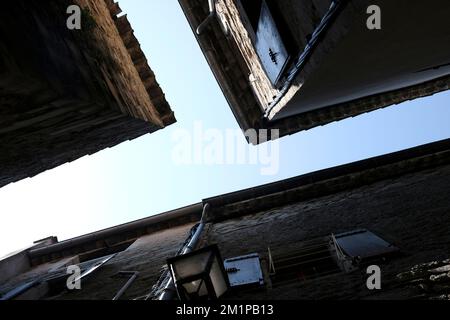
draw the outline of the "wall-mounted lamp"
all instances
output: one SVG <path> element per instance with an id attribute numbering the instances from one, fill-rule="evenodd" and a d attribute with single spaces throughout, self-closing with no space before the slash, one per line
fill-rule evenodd
<path id="1" fill-rule="evenodd" d="M 176 287 L 180 300 L 213 300 L 219 298 L 228 291 L 230 286 L 227 273 L 226 273 L 220 253 L 217 245 L 212 245 L 187 254 L 168 259 L 167 261 L 171 275 Z"/>

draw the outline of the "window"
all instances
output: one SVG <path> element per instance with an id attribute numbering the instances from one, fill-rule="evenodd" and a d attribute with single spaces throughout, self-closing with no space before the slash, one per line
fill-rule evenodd
<path id="1" fill-rule="evenodd" d="M 58 295 L 67 288 L 66 283 L 68 277 L 66 265 L 41 277 L 35 276 L 35 279 L 30 279 L 23 282 L 1 295 L 0 296 L 0 300 L 12 300 L 26 293 L 32 289 L 45 283 L 47 284 L 45 292 L 42 290 L 35 293 L 33 299 L 39 299 L 43 297 L 50 297 Z M 114 257 L 116 254 L 99 258 L 79 264 L 82 273 L 78 279 L 80 280 L 91 275 Z"/>
<path id="2" fill-rule="evenodd" d="M 287 281 L 302 281 L 341 272 L 343 271 L 349 273 L 354 271 L 367 264 L 386 260 L 389 257 L 399 252 L 399 249 L 373 233 L 365 229 L 358 229 L 353 231 L 324 237 L 301 242 L 297 244 L 291 244 L 290 248 L 284 247 L 269 247 L 268 251 L 269 259 L 269 272 L 273 284 L 281 283 Z"/>
<path id="3" fill-rule="evenodd" d="M 289 55 L 278 28 L 267 3 L 266 0 L 241 0 L 242 5 L 255 34 L 255 48 L 264 69 L 271 82 L 274 86 L 278 83 L 286 67 L 289 60 Z"/>
<path id="4" fill-rule="evenodd" d="M 333 235 L 332 236 L 332 243 L 335 248 L 338 260 L 342 268 L 346 271 L 351 271 L 359 265 L 362 264 L 369 263 L 375 260 L 382 260 L 391 255 L 397 253 L 399 249 L 368 230 L 364 229 L 359 229 L 354 231 Z"/>
<path id="5" fill-rule="evenodd" d="M 261 11 L 262 5 L 263 0 L 241 0 L 241 3 L 252 27 L 253 27 L 253 30 L 256 30 L 258 25 L 260 15 Z"/>
<path id="6" fill-rule="evenodd" d="M 65 266 L 51 273 L 41 281 L 47 281 L 49 291 L 47 295 L 50 297 L 55 296 L 67 289 L 66 282 L 69 276 L 67 273 L 67 268 Z M 116 254 L 106 256 L 102 257 L 80 263 L 78 265 L 81 271 L 81 274 L 79 278 L 74 280 L 80 280 L 85 279 L 93 274 L 112 259 Z"/>
<path id="7" fill-rule="evenodd" d="M 338 266 L 329 247 L 329 237 L 324 237 L 300 243 L 297 247 L 292 249 L 280 248 L 269 248 L 269 264 L 270 276 L 273 284 L 289 281 L 302 281 L 327 275 L 340 272 L 341 270 Z"/>

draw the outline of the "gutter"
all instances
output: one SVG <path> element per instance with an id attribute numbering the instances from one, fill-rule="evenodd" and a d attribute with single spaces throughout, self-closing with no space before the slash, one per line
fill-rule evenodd
<path id="1" fill-rule="evenodd" d="M 166 212 L 161 214 L 149 217 L 139 220 L 99 231 L 71 239 L 54 244 L 45 247 L 33 249 L 29 251 L 29 257 L 32 259 L 37 257 L 67 250 L 90 242 L 94 242 L 103 239 L 128 232 L 172 221 L 176 221 L 189 215 L 199 216 L 202 209 L 202 203 L 198 203 L 196 204 Z"/>
<path id="2" fill-rule="evenodd" d="M 425 169 L 432 166 L 446 164 L 450 162 L 450 139 L 443 140 L 395 152 L 374 157 L 338 166 L 320 170 L 287 179 L 274 182 L 217 196 L 204 199 L 204 203 L 209 203 L 212 209 L 221 208 L 231 204 L 242 202 L 267 196 L 338 178 L 372 170 L 376 171 L 380 168 L 392 167 L 401 163 L 406 163 L 409 165 L 402 169 L 398 168 L 391 172 L 378 173 L 376 181 L 402 175 L 412 171 Z M 208 222 L 215 222 L 221 220 L 212 212 L 208 218 Z M 364 181 L 361 181 L 361 185 L 368 183 Z"/>
<path id="3" fill-rule="evenodd" d="M 177 255 L 184 255 L 193 251 L 197 246 L 200 239 L 206 223 L 206 217 L 210 206 L 207 202 L 203 208 L 202 218 L 201 219 L 195 230 L 195 232 L 190 239 L 188 237 L 187 243 L 181 250 Z M 168 269 L 164 275 L 164 279 L 160 284 L 167 283 L 161 288 L 156 289 L 162 291 L 158 296 L 157 300 L 167 301 L 168 300 L 173 300 L 175 296 L 176 291 L 175 284 Z"/>

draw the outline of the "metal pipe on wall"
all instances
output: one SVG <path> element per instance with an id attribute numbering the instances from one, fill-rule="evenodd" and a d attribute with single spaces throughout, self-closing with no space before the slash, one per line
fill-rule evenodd
<path id="1" fill-rule="evenodd" d="M 124 286 L 119 290 L 113 298 L 112 300 L 119 300 L 121 297 L 125 292 L 128 289 L 138 276 L 139 274 L 139 272 L 135 271 L 120 271 L 118 275 L 120 276 L 124 276 L 131 275 L 131 276 Z"/>
<path id="2" fill-rule="evenodd" d="M 193 251 L 196 247 L 201 236 L 206 222 L 206 217 L 207 211 L 210 206 L 207 202 L 203 208 L 202 217 L 198 226 L 194 234 L 189 242 L 183 250 L 182 249 L 181 255 L 183 255 Z M 170 279 L 167 279 L 167 283 L 164 287 L 161 294 L 158 296 L 158 300 L 171 300 L 174 298 L 176 291 L 175 284 L 173 280 L 169 271 L 166 276 Z"/>
<path id="3" fill-rule="evenodd" d="M 198 26 L 196 31 L 197 35 L 201 35 L 203 31 L 206 27 L 216 15 L 216 10 L 215 3 L 216 5 L 216 0 L 208 0 L 209 6 L 209 14 L 205 20 Z"/>

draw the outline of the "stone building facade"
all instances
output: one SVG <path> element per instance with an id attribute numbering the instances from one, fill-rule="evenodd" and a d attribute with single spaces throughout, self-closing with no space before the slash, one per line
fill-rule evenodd
<path id="1" fill-rule="evenodd" d="M 119 5 L 112 0 L 91 0 L 30 2 L 21 0 L 4 3 L 0 12 L 0 187 L 101 150 L 161 129 L 175 122 L 175 118 L 136 38 L 126 15 L 122 15 Z M 67 20 L 78 11 L 67 11 L 74 4 L 79 8 L 81 29 L 68 29 Z"/>
<path id="2" fill-rule="evenodd" d="M 435 0 L 424 2 L 377 0 L 302 0 L 178 0 L 203 52 L 242 130 L 255 129 L 279 129 L 279 134 L 275 138 L 329 123 L 449 89 L 450 67 L 448 63 L 449 41 L 450 36 L 446 15 L 450 8 L 449 2 L 445 0 Z M 372 29 L 371 18 L 379 13 L 380 28 Z"/>
<path id="3" fill-rule="evenodd" d="M 161 281 L 167 273 L 166 260 L 177 255 L 191 237 L 206 205 L 205 227 L 196 248 L 217 244 L 223 260 L 257 254 L 261 277 L 260 282 L 251 286 L 235 286 L 222 298 L 259 300 L 270 299 L 450 299 L 450 236 L 448 229 L 450 222 L 450 139 L 304 175 L 273 183 L 206 199 L 193 205 L 58 243 L 54 237 L 0 260 L 0 299 L 113 299 L 129 279 L 130 272 L 137 277 L 119 299 L 157 299 L 161 291 Z M 86 274 L 81 280 L 82 290 L 68 290 L 65 286 L 67 265 L 79 265 Z M 381 289 L 370 290 L 367 286 L 369 264 L 379 266 L 381 273 Z M 351 265 L 340 264 L 339 254 L 341 249 L 351 256 L 351 250 L 360 250 Z M 363 246 L 366 236 L 379 245 L 377 253 L 370 255 L 370 260 L 364 260 L 371 245 Z M 363 235 L 352 242 L 354 235 Z"/>

